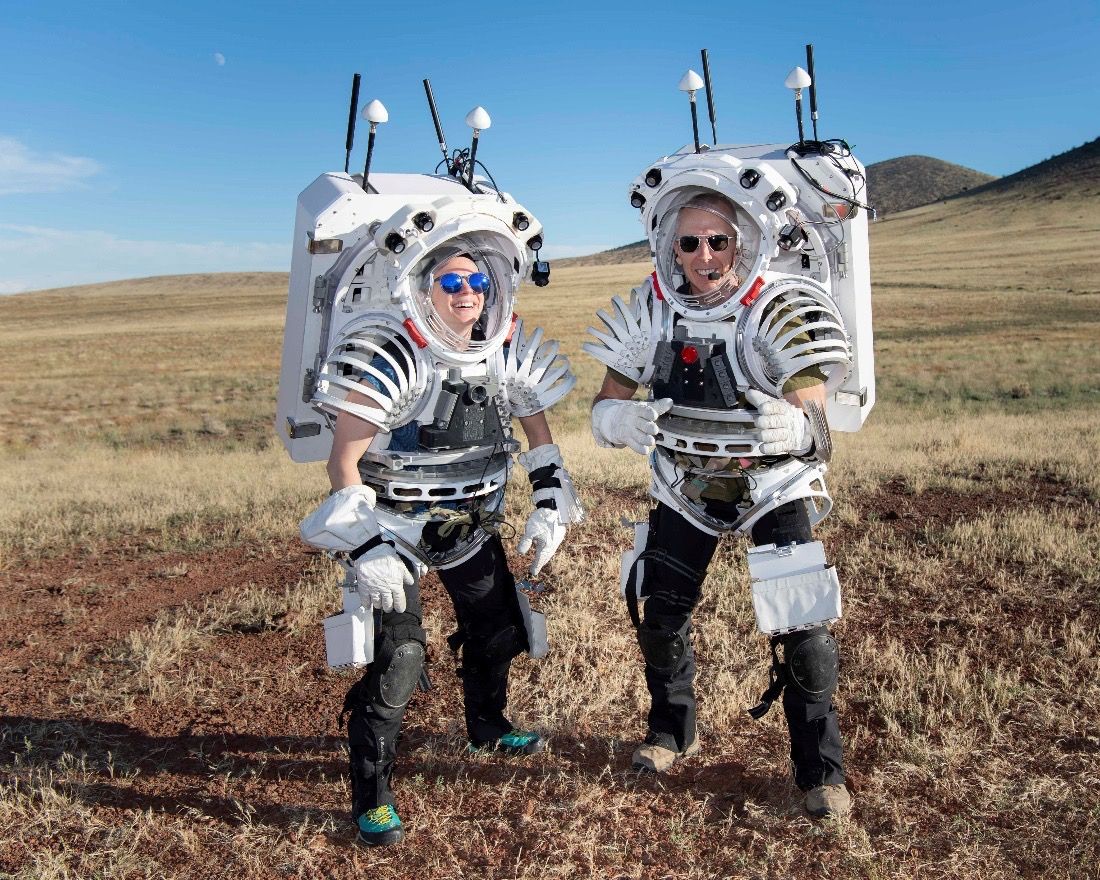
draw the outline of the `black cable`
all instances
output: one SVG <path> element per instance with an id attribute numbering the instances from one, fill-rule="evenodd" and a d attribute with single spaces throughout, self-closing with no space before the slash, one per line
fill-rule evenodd
<path id="1" fill-rule="evenodd" d="M 872 220 L 878 216 L 875 206 L 860 201 L 857 197 L 866 187 L 866 178 L 862 173 L 845 167 L 838 161 L 838 157 L 848 158 L 852 155 L 850 146 L 842 139 L 831 139 L 826 141 L 816 142 L 808 142 L 798 149 L 799 145 L 795 144 L 788 148 L 788 153 L 793 151 L 802 156 L 806 146 L 812 144 L 820 154 L 829 160 L 851 183 L 853 191 L 852 196 L 832 192 L 822 185 L 793 158 L 789 160 L 804 179 L 817 190 L 828 197 L 837 199 L 856 209 L 862 208 L 870 213 Z M 856 183 L 857 177 L 861 183 Z"/>

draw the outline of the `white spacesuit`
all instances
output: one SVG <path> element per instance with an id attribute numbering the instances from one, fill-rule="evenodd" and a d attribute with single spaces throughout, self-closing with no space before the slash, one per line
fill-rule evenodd
<path id="1" fill-rule="evenodd" d="M 535 507 L 519 544 L 520 553 L 535 547 L 531 572 L 536 575 L 583 512 L 542 413 L 566 395 L 576 382 L 567 360 L 540 330 L 531 331 L 512 313 L 521 280 L 529 276 L 540 286 L 548 281 L 548 265 L 537 260 L 542 241 L 540 223 L 509 195 L 457 168 L 447 175 L 371 174 L 369 191 L 348 174 L 325 174 L 299 198 L 277 427 L 295 461 L 328 459 L 333 492 L 300 526 L 304 541 L 335 554 L 348 566 L 343 613 L 325 621 L 330 666 L 367 666 L 366 673 L 347 695 L 353 808 L 361 841 L 392 844 L 403 836 L 389 783 L 401 719 L 422 673 L 426 638 L 421 617 L 418 580 L 430 569 L 437 570 L 455 606 L 459 630 L 447 641 L 461 653 L 466 722 L 470 745 L 526 754 L 542 748 L 538 734 L 514 730 L 505 715 L 509 663 L 523 650 L 540 657 L 547 650 L 545 624 L 509 573 L 499 532 L 512 457 L 520 448 L 512 433 L 512 417 L 520 418 L 532 449 L 517 456 L 533 484 Z"/>
<path id="2" fill-rule="evenodd" d="M 773 656 L 772 685 L 752 713 L 761 717 L 781 692 L 790 731 L 796 782 L 809 793 L 843 787 L 842 749 L 833 698 L 837 678 L 839 650 L 825 625 L 841 616 L 839 581 L 809 529 L 827 514 L 832 504 L 823 479 L 832 447 L 829 429 L 858 430 L 874 402 L 866 212 L 858 209 L 863 170 L 842 141 L 785 146 L 686 148 L 655 163 L 635 180 L 629 192 L 650 242 L 656 271 L 626 298 L 615 297 L 584 348 L 609 369 L 592 414 L 592 430 L 599 446 L 627 446 L 649 457 L 654 508 L 648 522 L 636 524 L 633 550 L 624 554 L 621 584 L 639 640 L 652 699 L 648 736 L 633 758 L 637 767 L 658 772 L 698 750 L 690 618 L 720 534 L 749 534 L 756 546 L 748 554 L 758 629 L 770 636 Z M 630 400 L 639 386 L 649 387 L 647 401 Z"/>

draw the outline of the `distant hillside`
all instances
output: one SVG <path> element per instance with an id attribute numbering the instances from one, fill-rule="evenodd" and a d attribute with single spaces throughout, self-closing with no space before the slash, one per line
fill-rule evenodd
<path id="1" fill-rule="evenodd" d="M 996 179 L 993 175 L 927 156 L 910 155 L 875 163 L 867 167 L 869 203 L 875 206 L 880 216 L 896 213 L 966 192 Z"/>
<path id="2" fill-rule="evenodd" d="M 608 250 L 589 255 L 556 260 L 554 262 L 554 266 L 587 265 L 608 265 L 650 261 L 650 251 L 648 241 L 643 239 L 639 241 Z"/>
<path id="3" fill-rule="evenodd" d="M 1100 137 L 1080 146 L 1052 157 L 1015 173 L 974 188 L 965 195 L 1000 196 L 1010 196 L 1014 198 L 1094 198 L 1100 196 Z"/>

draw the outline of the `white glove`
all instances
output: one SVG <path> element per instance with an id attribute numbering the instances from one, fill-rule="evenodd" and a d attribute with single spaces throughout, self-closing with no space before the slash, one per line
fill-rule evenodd
<path id="1" fill-rule="evenodd" d="M 647 455 L 656 445 L 654 438 L 658 432 L 656 421 L 657 417 L 669 411 L 673 403 L 672 398 L 664 398 L 651 402 L 606 399 L 599 402 L 592 408 L 592 434 L 601 447 L 619 447 L 628 446 L 640 455 Z"/>
<path id="2" fill-rule="evenodd" d="M 394 549 L 389 544 L 381 544 L 368 551 L 355 561 L 356 582 L 361 601 L 365 607 L 379 608 L 384 612 L 405 612 L 407 605 L 405 587 L 413 585 L 413 577 Z"/>
<path id="3" fill-rule="evenodd" d="M 559 547 L 566 533 L 566 528 L 561 522 L 557 510 L 547 508 L 536 508 L 527 520 L 523 536 L 518 544 L 517 551 L 521 555 L 525 554 L 534 546 L 535 553 L 530 568 L 530 574 L 536 577 L 544 565 L 550 560 Z"/>
<path id="4" fill-rule="evenodd" d="M 756 428 L 760 433 L 762 443 L 760 449 L 766 455 L 802 454 L 809 451 L 812 440 L 808 428 L 808 421 L 800 408 L 794 406 L 784 399 L 771 397 L 755 389 L 750 389 L 745 392 L 746 399 L 759 412 L 754 418 Z"/>

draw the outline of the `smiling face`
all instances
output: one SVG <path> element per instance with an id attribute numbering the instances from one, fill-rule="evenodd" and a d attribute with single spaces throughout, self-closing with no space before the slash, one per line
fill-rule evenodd
<path id="1" fill-rule="evenodd" d="M 693 294 L 706 294 L 726 286 L 733 292 L 738 286 L 733 272 L 737 257 L 737 232 L 732 224 L 712 211 L 688 206 L 680 210 L 676 234 L 672 247 Z M 716 235 L 727 236 L 728 244 L 724 250 L 717 250 L 711 247 L 707 237 Z M 697 248 L 691 252 L 683 250 L 680 239 L 684 236 L 696 236 L 699 240 Z"/>
<path id="2" fill-rule="evenodd" d="M 485 302 L 485 295 L 472 290 L 465 280 L 460 291 L 452 295 L 445 292 L 440 285 L 439 279 L 446 273 L 459 273 L 465 277 L 480 271 L 475 263 L 469 257 L 455 256 L 444 261 L 433 269 L 434 282 L 430 292 L 431 302 L 436 314 L 448 328 L 464 338 L 469 339 L 475 323 L 482 313 Z"/>

